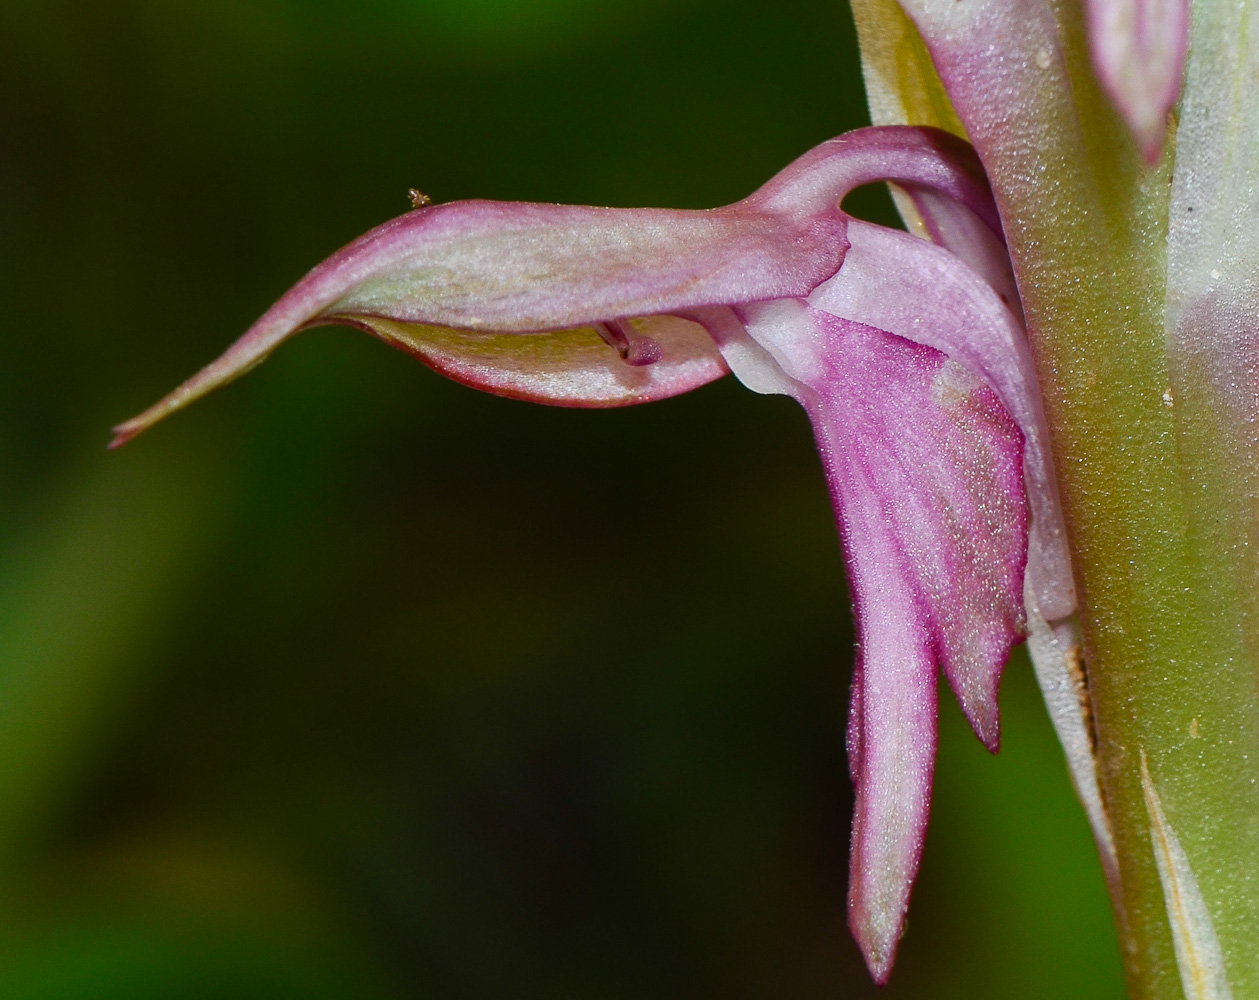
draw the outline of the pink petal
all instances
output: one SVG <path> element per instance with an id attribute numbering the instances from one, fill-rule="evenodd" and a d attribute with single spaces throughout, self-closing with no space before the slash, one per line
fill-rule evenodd
<path id="1" fill-rule="evenodd" d="M 780 367 L 785 384 L 811 415 L 844 539 L 859 629 L 860 659 L 849 732 L 857 790 L 850 889 L 850 923 L 877 981 L 888 974 L 922 847 L 935 742 L 935 666 L 942 665 L 983 740 L 996 744 L 996 687 L 1000 670 L 1023 629 L 1022 594 L 1028 518 L 1022 484 L 1022 436 L 990 387 L 939 351 L 794 300 L 741 309 L 748 336 Z M 726 357 L 741 378 L 747 357 L 729 348 L 733 335 L 716 334 Z"/>
<path id="2" fill-rule="evenodd" d="M 1189 0 L 1085 0 L 1092 63 L 1098 80 L 1127 123 L 1146 161 L 1151 165 L 1157 162 L 1165 134 L 1168 114 L 1179 96 L 1188 43 Z"/>
<path id="3" fill-rule="evenodd" d="M 1066 534 L 1035 367 L 1023 329 L 994 288 L 956 256 L 901 232 L 853 220 L 848 231 L 851 246 L 842 271 L 817 289 L 808 300 L 817 307 L 936 348 L 980 375 L 993 387 L 1025 437 L 1024 474 L 1033 518 L 1029 543 L 1029 578 L 1041 615 L 1051 621 L 1065 618 L 1074 610 L 1076 602 Z"/>
<path id="4" fill-rule="evenodd" d="M 906 234 L 853 220 L 849 230 L 851 246 L 843 270 L 808 297 L 812 306 L 894 333 L 942 351 L 987 381 L 1024 434 L 1023 475 L 1031 513 L 1025 588 L 1039 614 L 1054 621 L 1068 617 L 1076 605 L 1065 530 L 1035 370 L 1023 330 L 994 289 L 954 255 Z M 959 656 L 945 660 L 945 672 L 967 718 L 980 740 L 995 751 L 999 738 L 998 682 L 1005 661 Z"/>

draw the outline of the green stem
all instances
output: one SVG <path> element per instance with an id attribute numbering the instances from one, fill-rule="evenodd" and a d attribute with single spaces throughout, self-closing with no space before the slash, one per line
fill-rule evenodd
<path id="1" fill-rule="evenodd" d="M 1196 0 L 1178 173 L 1175 271 L 1168 271 L 1168 226 L 1172 155 L 1147 172 L 1092 76 L 1079 3 L 1068 0 L 853 0 L 872 115 L 877 123 L 925 124 L 965 132 L 980 152 L 1000 205 L 1043 391 L 1074 562 L 1101 793 L 1118 854 L 1119 875 L 1111 885 L 1131 994 L 1137 998 L 1259 1000 L 1259 411 L 1255 372 L 1259 370 L 1259 87 L 1259 56 L 1250 22 L 1253 0 Z"/>
<path id="2" fill-rule="evenodd" d="M 1166 228 L 1170 161 L 1146 173 L 1086 72 L 1072 78 L 1071 122 L 1041 131 L 1052 148 L 1035 151 L 1043 172 L 1031 173 L 1021 151 L 996 139 L 985 152 L 1008 227 L 1044 395 L 1076 571 L 1101 785 L 1121 864 L 1115 904 L 1131 994 L 1143 998 L 1180 998 L 1186 969 L 1178 967 L 1165 895 L 1151 841 L 1151 815 L 1141 781 L 1142 753 L 1169 823 L 1188 857 L 1221 944 L 1234 998 L 1259 997 L 1259 914 L 1256 910 L 1256 825 L 1259 818 L 1259 743 L 1256 739 L 1256 658 L 1244 630 L 1252 595 L 1233 571 L 1218 520 L 1230 498 L 1188 452 L 1214 440 L 1209 406 L 1176 406 L 1164 331 Z M 1080 28 L 1064 14 L 1066 66 L 1088 68 Z"/>

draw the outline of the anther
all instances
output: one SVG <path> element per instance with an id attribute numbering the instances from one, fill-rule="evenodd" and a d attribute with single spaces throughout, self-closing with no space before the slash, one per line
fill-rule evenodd
<path id="1" fill-rule="evenodd" d="M 641 336 L 631 341 L 628 351 L 622 356 L 626 363 L 632 366 L 639 367 L 648 366 L 661 360 L 663 352 L 658 342 L 652 338 L 645 336 Z"/>
<path id="2" fill-rule="evenodd" d="M 646 366 L 660 361 L 663 353 L 659 344 L 653 338 L 636 334 L 626 319 L 618 319 L 595 324 L 595 328 L 603 340 L 616 351 L 627 364 L 638 367 Z"/>
<path id="3" fill-rule="evenodd" d="M 409 188 L 407 194 L 413 208 L 418 209 L 432 204 L 432 198 L 415 188 Z"/>

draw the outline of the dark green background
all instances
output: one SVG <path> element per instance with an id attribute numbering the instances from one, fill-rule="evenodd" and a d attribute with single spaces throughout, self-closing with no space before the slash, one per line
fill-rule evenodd
<path id="1" fill-rule="evenodd" d="M 469 197 L 706 207 L 740 198 L 813 143 L 866 121 L 849 14 L 836 0 L 231 0 L 120 2 L 5 0 L 0 5 L 0 996 L 7 998 L 824 998 L 873 995 L 844 921 L 849 789 L 842 741 L 852 637 L 835 532 L 805 418 L 788 400 L 753 396 L 730 380 L 652 407 L 587 413 L 502 401 L 451 384 L 373 340 L 342 329 L 306 333 L 260 370 L 112 455 L 103 450 L 110 425 L 144 407 L 217 353 L 309 266 L 363 230 L 405 209 L 410 185 L 444 201 Z M 1022 653 L 1004 684 L 1005 751 L 990 759 L 945 699 L 934 820 L 890 997 L 1119 997 L 1121 977 L 1100 873 Z M 875 191 L 860 204 L 887 220 L 887 199 Z"/>

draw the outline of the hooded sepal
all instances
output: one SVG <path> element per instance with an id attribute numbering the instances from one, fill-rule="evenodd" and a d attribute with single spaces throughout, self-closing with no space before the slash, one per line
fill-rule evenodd
<path id="1" fill-rule="evenodd" d="M 418 208 L 365 234 L 317 266 L 267 311 L 227 352 L 158 403 L 115 429 L 115 448 L 171 413 L 249 370 L 289 337 L 312 326 L 337 323 L 366 330 L 457 380 L 494 393 L 558 405 L 614 406 L 660 399 L 697 387 L 727 372 L 719 354 L 696 326 L 673 318 L 706 308 L 806 295 L 840 268 L 847 248 L 847 221 L 838 203 L 855 186 L 889 178 L 954 201 L 992 236 L 1001 229 L 982 168 L 966 143 L 935 129 L 873 127 L 842 136 L 807 152 L 742 202 L 714 210 L 623 209 L 476 201 Z"/>
<path id="2" fill-rule="evenodd" d="M 724 374 L 725 367 L 703 338 L 669 337 L 671 350 L 656 358 L 671 374 L 658 379 L 623 372 L 628 388 L 619 397 L 608 386 L 616 377 L 593 377 L 590 350 L 601 331 L 570 335 L 545 346 L 523 340 L 519 346 L 505 344 L 501 336 L 565 331 L 736 299 L 802 294 L 838 269 L 846 248 L 845 221 L 837 209 L 797 218 L 760 209 L 753 199 L 714 211 L 639 210 L 471 201 L 417 209 L 378 227 L 322 262 L 283 296 L 223 355 L 154 406 L 115 429 L 115 446 L 259 363 L 284 340 L 309 327 L 337 322 L 363 328 L 441 368 L 457 369 L 463 380 L 493 392 L 577 404 L 593 389 L 592 406 L 642 401 L 684 391 Z M 626 360 L 613 342 L 605 347 L 607 366 Z"/>

